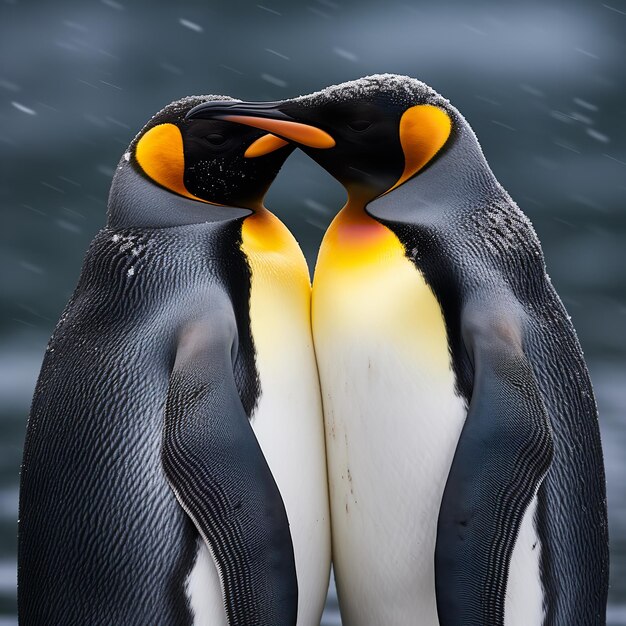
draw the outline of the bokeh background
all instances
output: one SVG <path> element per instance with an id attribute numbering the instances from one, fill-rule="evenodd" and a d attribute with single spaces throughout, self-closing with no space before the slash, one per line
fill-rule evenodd
<path id="1" fill-rule="evenodd" d="M 172 100 L 188 94 L 226 94 L 245 99 L 281 99 L 375 72 L 405 73 L 422 79 L 452 100 L 474 127 L 497 177 L 532 220 L 543 243 L 550 274 L 577 327 L 597 392 L 607 470 L 612 555 L 609 624 L 626 624 L 626 498 L 624 489 L 626 436 L 623 408 L 626 403 L 626 286 L 624 193 L 626 189 L 626 96 L 624 64 L 626 57 L 626 1 L 527 0 L 523 3 L 445 1 L 429 2 L 318 0 L 203 1 L 62 0 L 57 2 L 0 0 L 0 201 L 2 205 L 0 267 L 2 305 L 0 320 L 0 626 L 16 623 L 16 530 L 19 466 L 29 404 L 47 339 L 75 285 L 86 247 L 104 222 L 107 193 L 116 162 L 131 139 L 153 113 Z M 324 229 L 345 198 L 341 187 L 299 153 L 290 159 L 270 193 L 268 204 L 296 233 L 312 267 Z M 340 624 L 332 588 L 323 624 Z"/>

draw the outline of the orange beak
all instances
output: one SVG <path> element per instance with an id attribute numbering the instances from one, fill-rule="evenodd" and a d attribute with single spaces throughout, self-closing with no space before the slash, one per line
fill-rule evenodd
<path id="1" fill-rule="evenodd" d="M 269 132 L 251 144 L 246 151 L 244 157 L 251 158 L 262 156 L 282 147 L 291 141 L 309 147 L 321 149 L 331 148 L 335 146 L 335 141 L 328 133 L 314 126 L 293 121 L 276 109 L 273 103 L 250 103 L 217 101 L 204 103 L 194 108 L 187 114 L 188 118 L 220 119 L 249 126 Z"/>
<path id="2" fill-rule="evenodd" d="M 313 126 L 308 125 L 286 120 L 281 120 L 250 116 L 246 115 L 219 115 L 218 119 L 239 123 L 268 131 L 285 139 L 313 148 L 330 148 L 335 146 L 335 141 L 329 134 Z"/>
<path id="3" fill-rule="evenodd" d="M 266 134 L 253 142 L 247 149 L 244 154 L 244 158 L 256 158 L 270 153 L 287 145 L 289 142 L 274 135 L 270 134 Z"/>

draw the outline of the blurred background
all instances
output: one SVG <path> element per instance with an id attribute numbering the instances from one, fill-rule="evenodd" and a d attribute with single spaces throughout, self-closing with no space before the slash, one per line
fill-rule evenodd
<path id="1" fill-rule="evenodd" d="M 0 363 L 0 626 L 16 623 L 16 532 L 19 469 L 29 403 L 48 337 L 76 283 L 85 250 L 104 221 L 108 189 L 118 159 L 136 132 L 163 105 L 186 94 L 225 94 L 244 99 L 282 99 L 376 72 L 404 73 L 424 80 L 451 100 L 474 127 L 496 176 L 530 217 L 542 241 L 551 277 L 571 314 L 586 355 L 597 394 L 607 469 L 612 558 L 609 624 L 626 624 L 626 427 L 622 411 L 626 403 L 626 281 L 624 193 L 626 189 L 626 88 L 623 81 L 626 52 L 626 1 L 595 1 L 547 0 L 516 3 L 451 1 L 426 3 L 332 0 L 229 2 L 90 0 L 34 1 L 0 0 L 0 200 L 2 207 Z M 288 162 L 269 195 L 268 204 L 296 234 L 312 267 L 324 229 L 345 198 L 339 185 L 297 152 Z M 323 625 L 340 624 L 332 585 Z"/>

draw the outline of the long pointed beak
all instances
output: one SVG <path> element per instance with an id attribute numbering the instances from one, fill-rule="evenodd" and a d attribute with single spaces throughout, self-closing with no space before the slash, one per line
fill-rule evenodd
<path id="1" fill-rule="evenodd" d="M 294 121 L 276 108 L 280 103 L 272 102 L 258 103 L 214 101 L 201 104 L 188 111 L 186 118 L 218 119 L 246 125 L 267 131 L 273 135 L 288 141 L 295 142 L 309 147 L 323 149 L 335 147 L 335 140 L 326 132 L 314 126 Z M 253 156 L 259 156 L 256 152 Z"/>

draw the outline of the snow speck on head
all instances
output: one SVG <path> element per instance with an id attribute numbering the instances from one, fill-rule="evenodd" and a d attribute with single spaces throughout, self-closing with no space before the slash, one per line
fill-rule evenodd
<path id="1" fill-rule="evenodd" d="M 205 29 L 200 25 L 196 23 L 189 20 L 183 18 L 179 18 L 179 23 L 186 28 L 187 28 L 195 32 L 202 33 Z"/>
<path id="2" fill-rule="evenodd" d="M 429 103 L 445 107 L 449 106 L 449 102 L 434 90 L 421 81 L 408 76 L 392 74 L 377 74 L 364 77 L 360 79 L 330 86 L 312 94 L 291 99 L 289 102 L 305 103 L 312 106 L 317 106 L 333 102 L 339 102 L 372 97 L 378 94 L 387 94 L 393 101 L 409 105 Z"/>
<path id="3" fill-rule="evenodd" d="M 126 162 L 128 162 L 130 159 L 130 152 L 128 151 L 124 153 L 123 157 Z"/>
<path id="4" fill-rule="evenodd" d="M 14 101 L 11 102 L 11 103 L 13 107 L 19 111 L 29 115 L 37 115 L 36 111 L 18 102 Z"/>
<path id="5" fill-rule="evenodd" d="M 236 101 L 232 97 L 220 95 L 191 95 L 172 102 L 156 113 L 144 126 L 137 134 L 131 143 L 128 151 L 132 153 L 133 150 L 140 137 L 148 130 L 154 126 L 162 122 L 178 116 L 183 117 L 191 108 L 202 103 L 212 101 Z"/>
<path id="6" fill-rule="evenodd" d="M 133 266 L 132 266 L 127 270 L 127 274 L 129 278 L 130 277 L 134 276 L 135 272 L 135 270 Z"/>

